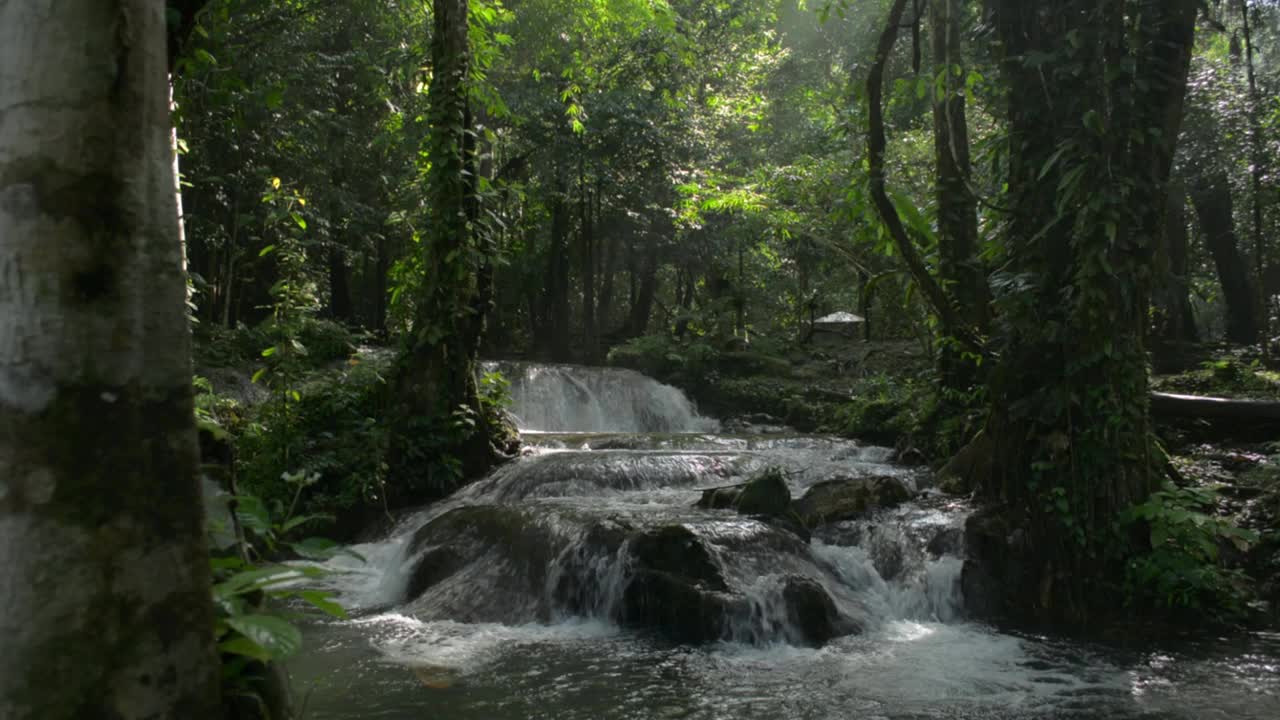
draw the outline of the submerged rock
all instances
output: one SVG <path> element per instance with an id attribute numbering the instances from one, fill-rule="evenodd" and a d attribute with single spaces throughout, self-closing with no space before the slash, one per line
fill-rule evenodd
<path id="1" fill-rule="evenodd" d="M 913 494 L 901 479 L 890 476 L 870 476 L 872 477 L 843 478 L 815 484 L 798 500 L 793 504 L 793 509 L 807 527 L 812 527 L 852 519 L 876 509 L 894 507 L 910 499 Z"/>

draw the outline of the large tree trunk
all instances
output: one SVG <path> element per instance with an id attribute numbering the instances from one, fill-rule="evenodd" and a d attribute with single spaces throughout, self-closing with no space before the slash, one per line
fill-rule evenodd
<path id="1" fill-rule="evenodd" d="M 1154 253 L 1163 231 L 1168 178 L 1181 117 L 1197 7 L 1195 0 L 1142 0 L 1140 13 L 1129 14 L 1119 0 L 995 0 L 992 19 L 1005 53 L 1001 66 L 1009 88 L 1010 173 L 1007 274 L 1020 280 L 1002 299 L 1002 332 L 995 340 L 999 358 L 990 388 L 991 410 L 983 437 L 988 462 L 972 476 L 982 498 L 997 507 L 969 522 L 970 560 L 965 572 L 967 596 L 985 597 L 987 609 L 1030 619 L 1083 624 L 1115 610 L 1115 588 L 1124 571 L 1125 553 L 1142 550 L 1116 540 L 1115 526 L 1122 512 L 1146 499 L 1161 477 L 1149 417 L 1145 336 Z"/>
<path id="2" fill-rule="evenodd" d="M 1221 170 L 1211 170 L 1192 179 L 1191 195 L 1203 236 L 1215 263 L 1226 307 L 1227 337 L 1231 342 L 1243 344 L 1257 343 L 1259 335 L 1255 299 L 1248 267 L 1239 246 L 1235 228 L 1232 198 L 1227 176 Z"/>
<path id="3" fill-rule="evenodd" d="M 170 145 L 164 5 L 141 0 L 70 0 L 57 4 L 0 2 L 0 319 L 0 608 L 0 716 L 8 720 L 219 718 L 220 703 L 193 413 L 189 338 Z"/>
<path id="4" fill-rule="evenodd" d="M 457 482 L 483 473 L 502 457 L 502 449 L 494 445 L 505 429 L 486 413 L 479 400 L 477 375 L 478 353 L 485 313 L 491 298 L 490 244 L 481 234 L 474 123 L 470 110 L 467 84 L 469 75 L 468 0 L 434 0 L 434 31 L 431 42 L 433 77 L 428 97 L 430 121 L 428 190 L 433 216 L 421 249 L 425 274 L 417 300 L 414 330 L 406 352 L 402 354 L 392 384 L 392 428 L 388 456 L 392 484 L 388 491 L 395 502 L 411 502 L 453 489 Z M 446 453 L 457 463 L 447 462 L 437 453 Z"/>
<path id="5" fill-rule="evenodd" d="M 944 78 L 937 88 L 943 93 L 935 99 L 933 113 L 936 166 L 940 257 L 939 274 L 944 285 L 949 287 L 960 316 L 972 327 L 985 332 L 989 318 L 989 292 L 983 267 L 977 256 L 978 239 L 977 204 L 971 189 L 970 147 L 968 135 L 960 21 L 967 0 L 935 0 L 931 5 L 934 72 Z M 978 365 L 954 343 L 944 343 L 938 355 L 943 387 L 957 391 L 966 391 L 976 379 Z"/>

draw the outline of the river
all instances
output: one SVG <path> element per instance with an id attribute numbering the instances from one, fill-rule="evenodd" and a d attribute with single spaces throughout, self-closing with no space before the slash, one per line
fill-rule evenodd
<path id="1" fill-rule="evenodd" d="M 515 413 L 528 446 L 525 456 L 443 502 L 405 518 L 383 539 L 351 548 L 364 559 L 338 558 L 325 582 L 351 611 L 350 621 L 307 621 L 305 650 L 289 664 L 295 694 L 308 719 L 448 720 L 682 718 L 704 720 L 870 718 L 1280 718 L 1280 636 L 1267 634 L 1205 639 L 1161 647 L 1121 648 L 1006 632 L 966 618 L 959 586 L 966 505 L 931 489 L 929 475 L 892 464 L 889 450 L 840 439 L 793 434 L 776 427 L 737 427 L 732 434 L 698 412 L 682 393 L 631 371 L 507 364 Z M 755 519 L 693 507 L 705 489 L 744 481 L 769 467 L 781 469 L 794 497 L 829 478 L 890 477 L 914 490 L 914 501 L 820 529 L 808 543 Z M 678 531 L 690 557 L 711 565 L 712 578 L 695 586 L 697 618 L 674 616 L 636 599 L 642 542 Z M 841 631 L 815 643 L 790 594 L 797 583 L 829 599 Z"/>

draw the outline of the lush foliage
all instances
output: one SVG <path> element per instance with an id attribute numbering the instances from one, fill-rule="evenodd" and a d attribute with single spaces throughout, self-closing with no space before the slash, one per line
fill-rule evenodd
<path id="1" fill-rule="evenodd" d="M 1247 602 L 1252 596 L 1251 580 L 1239 569 L 1226 569 L 1222 557 L 1225 547 L 1243 555 L 1259 538 L 1258 533 L 1241 528 L 1216 512 L 1218 497 L 1213 487 L 1182 487 L 1169 483 L 1128 514 L 1126 522 L 1135 524 L 1149 533 L 1150 552 L 1133 558 L 1127 565 L 1126 590 L 1130 604 L 1185 611 L 1206 611 L 1220 615 L 1219 619 L 1233 620 L 1245 616 Z"/>

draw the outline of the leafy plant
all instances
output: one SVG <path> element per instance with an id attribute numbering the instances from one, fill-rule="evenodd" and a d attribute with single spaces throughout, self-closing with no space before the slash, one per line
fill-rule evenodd
<path id="1" fill-rule="evenodd" d="M 235 497 L 235 517 L 244 537 L 230 545 L 217 543 L 218 538 L 234 537 L 224 525 L 226 519 L 215 518 L 210 527 L 211 545 L 215 549 L 210 558 L 215 612 L 215 639 L 223 660 L 223 674 L 227 694 L 259 700 L 255 685 L 268 665 L 288 658 L 302 647 L 301 631 L 291 622 L 297 612 L 287 609 L 292 604 L 338 618 L 347 618 L 346 611 L 325 591 L 305 588 L 299 582 L 320 577 L 328 572 L 316 566 L 287 565 L 269 560 L 286 552 L 305 559 L 325 560 L 347 551 L 328 539 L 314 538 L 296 541 L 285 540 L 293 531 L 321 518 L 317 516 L 286 517 L 279 522 L 272 518 L 265 503 L 252 496 Z"/>
<path id="2" fill-rule="evenodd" d="M 1238 527 L 1231 519 L 1213 513 L 1218 497 L 1215 487 L 1181 487 L 1169 482 L 1144 503 L 1133 508 L 1125 518 L 1125 523 L 1147 529 L 1151 551 L 1128 560 L 1125 586 L 1130 605 L 1150 604 L 1168 610 L 1205 610 L 1227 620 L 1244 613 L 1251 591 L 1248 579 L 1240 570 L 1226 567 L 1220 553 L 1225 545 L 1244 553 L 1260 539 L 1257 533 Z"/>

